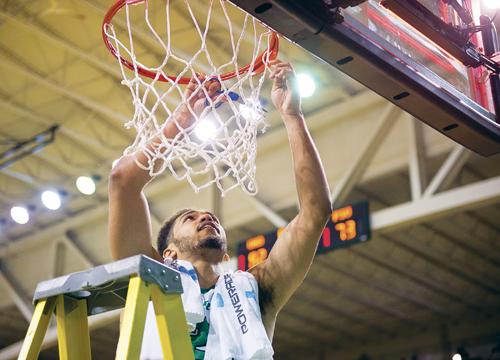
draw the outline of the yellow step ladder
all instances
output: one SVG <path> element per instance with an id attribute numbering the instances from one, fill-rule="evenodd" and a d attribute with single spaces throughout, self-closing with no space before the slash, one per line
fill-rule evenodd
<path id="1" fill-rule="evenodd" d="M 42 282 L 38 284 L 34 297 L 35 309 L 18 359 L 37 359 L 51 317 L 55 309 L 57 324 L 59 354 L 60 360 L 83 360 L 91 359 L 90 340 L 88 325 L 88 315 L 93 315 L 125 307 L 121 324 L 116 359 L 139 359 L 148 304 L 150 298 L 153 303 L 164 359 L 183 360 L 194 359 L 181 298 L 182 286 L 179 272 L 143 255 L 139 255 L 115 262 Z"/>

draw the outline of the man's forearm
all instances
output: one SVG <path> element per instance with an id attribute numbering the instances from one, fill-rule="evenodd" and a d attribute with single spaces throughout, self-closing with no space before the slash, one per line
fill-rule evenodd
<path id="1" fill-rule="evenodd" d="M 149 158 L 144 151 L 155 153 L 157 152 L 157 147 L 162 146 L 162 139 L 160 135 L 159 135 L 150 140 L 150 141 L 146 146 L 146 150 L 137 152 L 134 156 L 136 160 L 145 167 L 148 167 Z M 163 136 L 168 139 L 173 139 L 181 130 L 176 126 L 176 121 L 172 119 L 163 127 L 162 132 Z M 155 173 L 162 167 L 164 162 L 162 158 L 155 158 L 154 161 L 154 165 L 153 170 Z M 145 171 L 149 174 L 144 178 L 147 183 L 151 178 L 148 171 L 138 168 L 134 171 L 143 172 Z"/>
<path id="2" fill-rule="evenodd" d="M 308 271 L 317 248 L 317 244 L 331 211 L 330 193 L 322 165 L 318 153 L 307 128 L 303 115 L 293 116 L 282 115 L 287 131 L 293 159 L 295 179 L 300 209 L 299 213 L 285 228 L 281 233 L 266 260 L 251 270 L 261 287 L 273 290 L 272 305 L 276 313 L 280 310 L 300 285 Z"/>
<path id="3" fill-rule="evenodd" d="M 304 209 L 321 218 L 329 215 L 331 211 L 331 196 L 325 173 L 317 150 L 306 125 L 303 115 L 282 115 L 286 127 L 291 148 L 294 167 L 294 171 L 300 209 Z"/>

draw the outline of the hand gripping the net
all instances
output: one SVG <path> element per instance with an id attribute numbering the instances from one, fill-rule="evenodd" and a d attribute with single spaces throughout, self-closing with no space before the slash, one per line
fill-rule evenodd
<path id="1" fill-rule="evenodd" d="M 103 23 L 103 36 L 107 46 L 119 62 L 124 84 L 130 89 L 135 110 L 133 118 L 125 125 L 129 128 L 134 128 L 137 133 L 135 140 L 125 151 L 126 155 L 142 152 L 147 160 L 137 164 L 154 176 L 168 169 L 177 180 L 186 179 L 196 191 L 214 184 L 219 188 L 222 194 L 239 185 L 246 193 L 255 194 L 257 190 L 255 175 L 256 138 L 258 133 L 266 128 L 264 113 L 259 96 L 267 71 L 267 63 L 278 56 L 278 36 L 264 27 L 248 14 L 239 12 L 224 0 L 199 2 L 177 1 L 176 6 L 182 5 L 183 9 L 176 8 L 176 16 L 171 11 L 173 1 L 163 0 L 118 0 L 107 13 Z M 192 37 L 198 41 L 197 48 L 178 49 L 172 32 L 178 17 L 177 11 L 184 11 L 185 18 L 192 28 Z M 210 48 L 209 44 L 214 43 L 210 33 L 215 19 L 219 19 L 219 26 L 225 27 L 229 56 L 221 60 L 221 50 Z M 157 60 L 149 62 L 139 60 L 139 51 L 144 52 L 145 37 L 149 46 L 156 48 Z M 160 33 L 153 15 L 160 11 L 164 14 L 166 29 Z M 195 8 L 204 5 L 202 20 Z M 238 20 L 237 31 L 232 19 L 236 15 Z M 139 11 L 143 13 L 143 21 L 137 21 Z M 168 75 L 169 71 L 178 72 L 177 76 Z M 229 176 L 235 181 L 222 181 Z M 241 66 L 243 59 L 247 60 L 247 65 Z"/>

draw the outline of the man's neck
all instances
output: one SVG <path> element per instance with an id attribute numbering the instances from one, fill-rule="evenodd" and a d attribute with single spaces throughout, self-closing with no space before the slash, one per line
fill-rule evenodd
<path id="1" fill-rule="evenodd" d="M 220 274 L 216 270 L 216 265 L 207 262 L 202 260 L 199 260 L 192 263 L 192 264 L 195 269 L 197 273 L 200 287 L 205 289 L 210 288 L 215 285 L 218 279 Z"/>
<path id="2" fill-rule="evenodd" d="M 185 260 L 190 262 L 193 266 L 197 273 L 199 283 L 200 287 L 205 289 L 210 288 L 215 285 L 217 281 L 220 274 L 218 273 L 217 269 L 217 265 L 200 258 L 196 257 L 189 257 L 184 259 Z"/>

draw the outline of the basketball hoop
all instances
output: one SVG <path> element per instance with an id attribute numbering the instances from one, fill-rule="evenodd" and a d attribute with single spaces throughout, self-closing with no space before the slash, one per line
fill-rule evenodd
<path id="1" fill-rule="evenodd" d="M 102 26 L 102 36 L 107 47 L 118 60 L 123 78 L 122 84 L 130 89 L 135 109 L 134 117 L 124 126 L 137 129 L 137 138 L 125 151 L 126 155 L 142 152 L 148 160 L 147 164 L 137 163 L 154 177 L 168 168 L 177 179 L 186 179 L 196 191 L 215 183 L 222 194 L 239 185 L 246 192 L 253 195 L 257 192 L 255 177 L 256 138 L 258 132 L 265 130 L 264 111 L 259 96 L 268 68 L 267 63 L 277 57 L 279 45 L 278 35 L 264 26 L 248 14 L 243 12 L 224 0 L 208 0 L 204 2 L 157 0 L 118 0 L 106 13 Z M 214 101 L 207 99 L 206 108 L 197 116 L 189 105 L 189 110 L 195 119 L 191 126 L 184 128 L 179 124 L 176 118 L 181 106 L 189 104 L 181 85 L 187 85 L 193 78 L 202 88 L 207 81 L 218 80 L 221 86 L 220 95 Z M 174 121 L 180 131 L 173 139 L 166 138 L 163 133 L 164 125 Z M 221 29 L 226 30 L 229 59 L 221 60 L 223 43 L 218 43 Z M 188 28 L 192 33 L 175 42 L 176 34 Z M 230 175 L 236 182 L 224 185 L 222 179 Z M 164 165 L 159 168 L 155 164 L 160 158 Z M 219 22 L 219 28 L 214 28 L 213 22 Z M 190 42 L 196 42 L 190 48 L 186 45 Z M 176 16 L 171 16 L 174 6 Z M 200 73 L 205 80 L 200 83 Z M 152 139 L 161 139 L 151 144 Z M 207 119 L 212 119 L 210 127 Z M 212 131 L 215 135 L 207 136 Z"/>

